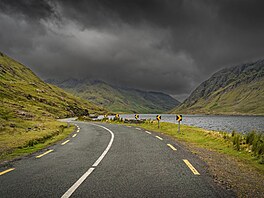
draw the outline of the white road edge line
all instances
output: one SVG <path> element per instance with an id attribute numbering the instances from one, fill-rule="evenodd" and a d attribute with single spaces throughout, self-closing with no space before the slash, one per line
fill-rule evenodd
<path id="1" fill-rule="evenodd" d="M 136 128 L 138 130 L 142 130 L 140 128 Z"/>
<path id="2" fill-rule="evenodd" d="M 82 183 L 94 170 L 96 168 L 89 168 L 88 171 L 83 174 L 68 190 L 63 194 L 61 198 L 69 198 L 74 192 Z M 114 133 L 109 129 L 103 126 L 95 124 L 90 124 L 96 126 L 103 128 L 108 131 L 111 135 L 111 139 L 108 145 L 104 151 L 101 155 L 92 166 L 94 167 L 98 166 L 98 165 L 102 160 L 108 152 L 110 149 L 112 145 L 114 138 Z"/>
<path id="3" fill-rule="evenodd" d="M 111 135 L 111 139 L 108 145 L 104 151 L 94 164 L 91 166 L 95 167 L 98 166 L 98 165 L 102 160 L 105 156 L 111 147 L 114 139 L 114 133 L 109 129 L 103 126 L 95 124 L 91 124 L 102 128 L 103 128 L 108 131 Z"/>
<path id="4" fill-rule="evenodd" d="M 82 175 L 82 177 L 78 179 L 78 181 L 73 184 L 73 186 L 60 198 L 69 198 L 72 194 L 83 182 L 93 171 L 95 168 L 89 168 L 87 172 L 86 173 Z"/>

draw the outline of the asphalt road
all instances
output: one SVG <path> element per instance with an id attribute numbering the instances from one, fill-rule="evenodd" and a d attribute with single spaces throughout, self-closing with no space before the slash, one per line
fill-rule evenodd
<path id="1" fill-rule="evenodd" d="M 179 144 L 169 138 L 158 134 L 134 127 L 130 127 L 119 125 L 96 123 L 95 124 L 82 122 L 73 121 L 80 129 L 76 128 L 76 132 L 64 140 L 50 147 L 35 154 L 17 161 L 12 162 L 6 166 L 0 168 L 0 198 L 11 197 L 46 197 L 126 197 L 234 197 L 233 193 L 223 189 L 216 185 L 206 171 L 206 164 Z"/>

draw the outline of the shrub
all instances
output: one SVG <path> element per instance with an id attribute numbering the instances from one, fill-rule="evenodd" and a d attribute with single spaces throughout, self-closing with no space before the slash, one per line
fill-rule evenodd
<path id="1" fill-rule="evenodd" d="M 241 138 L 239 134 L 235 134 L 233 138 L 233 144 L 235 149 L 239 151 L 240 149 L 240 144 Z"/>
<path id="2" fill-rule="evenodd" d="M 66 127 L 64 125 L 60 125 L 59 127 L 60 133 L 64 133 L 63 132 Z"/>
<path id="3" fill-rule="evenodd" d="M 264 138 L 262 134 L 257 134 L 259 135 L 256 135 L 252 143 L 252 151 L 253 151 L 255 155 L 259 156 L 263 154 L 264 154 Z"/>
<path id="4" fill-rule="evenodd" d="M 260 159 L 259 163 L 262 164 L 264 164 L 264 156 L 263 154 L 260 158 Z"/>
<path id="5" fill-rule="evenodd" d="M 2 111 L 1 113 L 0 111 L 1 118 L 7 121 L 14 117 L 13 114 L 13 112 L 9 111 Z"/>
<path id="6" fill-rule="evenodd" d="M 256 136 L 256 132 L 254 131 L 252 131 L 246 135 L 246 143 L 250 145 L 252 145 L 253 142 Z"/>

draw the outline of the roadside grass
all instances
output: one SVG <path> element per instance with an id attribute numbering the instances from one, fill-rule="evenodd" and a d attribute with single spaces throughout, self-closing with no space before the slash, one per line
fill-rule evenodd
<path id="1" fill-rule="evenodd" d="M 161 122 L 159 130 L 157 121 L 148 121 L 141 124 L 129 124 L 127 125 L 139 126 L 147 130 L 157 132 L 168 135 L 180 141 L 186 142 L 195 146 L 200 147 L 228 155 L 234 157 L 239 160 L 253 167 L 259 171 L 263 174 L 264 172 L 264 165 L 263 161 L 264 151 L 264 136 L 255 132 L 251 132 L 246 135 L 240 134 L 235 132 L 231 133 L 211 131 L 196 127 L 184 125 L 181 125 L 180 133 L 178 133 L 178 126 L 177 124 Z M 110 120 L 107 122 L 120 123 L 125 123 L 122 121 L 114 120 Z"/>
<path id="2" fill-rule="evenodd" d="M 55 121 L 50 121 L 42 122 L 33 121 L 21 124 L 22 125 L 32 126 L 28 132 L 28 128 L 17 127 L 13 129 L 8 128 L 4 131 L 1 131 L 0 136 L 0 162 L 11 160 L 16 158 L 25 156 L 31 154 L 67 137 L 71 133 L 74 131 L 75 127 L 72 125 L 68 128 L 66 123 Z"/>

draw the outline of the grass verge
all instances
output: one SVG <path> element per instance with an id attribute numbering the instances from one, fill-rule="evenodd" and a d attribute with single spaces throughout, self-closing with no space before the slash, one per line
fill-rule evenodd
<path id="1" fill-rule="evenodd" d="M 48 121 L 50 122 L 40 123 L 33 122 L 30 124 L 35 125 L 42 126 L 32 130 L 24 132 L 20 130 L 15 131 L 10 131 L 0 134 L 0 162 L 8 161 L 31 154 L 67 137 L 71 133 L 74 131 L 75 127 L 71 126 L 68 128 L 66 123 L 55 121 Z"/>
<path id="2" fill-rule="evenodd" d="M 254 168 L 262 174 L 264 174 L 264 165 L 263 161 L 264 157 L 264 149 L 263 144 L 264 135 L 258 134 L 254 132 L 247 133 L 249 135 L 244 135 L 233 132 L 232 134 L 223 132 L 211 131 L 196 127 L 184 125 L 181 125 L 181 131 L 182 132 L 178 133 L 178 126 L 177 124 L 161 122 L 159 129 L 157 121 L 147 121 L 140 124 L 128 124 L 130 125 L 139 126 L 147 130 L 153 131 L 168 135 L 176 139 L 193 145 L 202 148 L 231 156 L 249 165 Z M 123 120 L 107 120 L 107 122 L 124 123 Z"/>
<path id="3" fill-rule="evenodd" d="M 156 122 L 147 122 L 138 125 L 145 129 L 153 131 L 163 133 L 179 140 L 182 141 L 194 144 L 196 146 L 204 148 L 226 154 L 237 158 L 250 165 L 258 170 L 264 174 L 264 166 L 261 162 L 263 156 L 258 156 L 254 154 L 251 150 L 246 148 L 251 147 L 251 145 L 244 144 L 243 139 L 247 138 L 241 135 L 240 138 L 237 138 L 238 134 L 235 135 L 221 132 L 211 131 L 191 126 L 181 125 L 181 131 L 182 132 L 178 133 L 178 125 L 170 123 L 160 123 L 160 127 L 158 130 Z M 237 149 L 237 141 L 234 142 L 234 139 L 240 139 L 239 145 L 241 144 L 240 149 Z"/>

